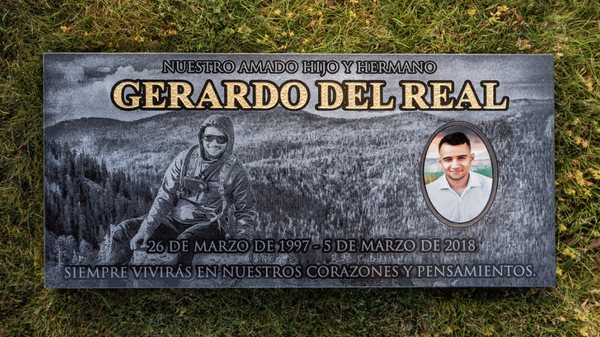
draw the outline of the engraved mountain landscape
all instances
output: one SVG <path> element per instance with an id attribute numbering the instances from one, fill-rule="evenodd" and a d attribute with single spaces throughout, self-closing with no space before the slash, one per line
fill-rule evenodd
<path id="1" fill-rule="evenodd" d="M 421 189 L 419 162 L 431 133 L 442 124 L 466 116 L 489 137 L 498 158 L 500 187 L 491 210 L 478 225 L 461 230 L 461 237 L 483 237 L 482 256 L 496 256 L 507 261 L 532 252 L 543 258 L 534 239 L 544 227 L 530 224 L 553 216 L 552 209 L 531 209 L 537 205 L 515 202 L 530 195 L 551 195 L 520 179 L 511 179 L 513 171 L 536 174 L 538 162 L 546 162 L 548 139 L 541 128 L 527 128 L 528 123 L 551 123 L 552 101 L 524 101 L 513 104 L 512 112 L 500 112 L 497 119 L 471 112 L 438 113 L 404 112 L 397 115 L 362 119 L 337 119 L 320 117 L 309 113 L 278 110 L 263 112 L 229 112 L 235 127 L 235 151 L 248 171 L 257 201 L 258 221 L 255 238 L 309 238 L 316 243 L 326 238 L 414 237 L 416 232 L 431 237 L 448 236 L 448 228 L 437 221 L 426 206 Z M 45 129 L 46 160 L 46 226 L 50 234 L 46 242 L 47 249 L 60 249 L 54 242 L 61 240 L 79 252 L 72 255 L 49 254 L 54 260 L 46 263 L 97 263 L 97 252 L 102 251 L 110 232 L 110 226 L 125 219 L 146 214 L 167 166 L 177 154 L 195 144 L 199 125 L 210 112 L 172 112 L 130 122 L 98 118 L 90 118 L 61 122 Z M 354 262 L 375 263 L 429 263 L 433 257 L 426 255 L 368 253 L 350 257 Z M 348 255 L 315 252 L 276 258 L 301 263 L 348 261 Z M 474 259 L 467 254 L 435 256 L 438 262 L 450 263 Z M 510 251 L 515 234 L 529 239 Z M 546 187 L 552 189 L 552 177 L 541 177 Z M 275 263 L 276 257 L 258 256 L 264 262 Z M 514 224 L 528 224 L 529 229 L 521 228 L 515 232 Z M 496 245 L 485 245 L 485 238 L 495 238 Z M 524 218 L 528 214 L 538 214 L 538 219 Z M 530 143 L 526 148 L 520 142 Z"/>

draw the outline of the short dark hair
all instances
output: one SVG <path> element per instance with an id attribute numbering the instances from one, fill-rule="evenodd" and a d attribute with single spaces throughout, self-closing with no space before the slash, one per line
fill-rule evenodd
<path id="1" fill-rule="evenodd" d="M 445 143 L 450 144 L 448 145 L 454 146 L 461 145 L 466 143 L 469 147 L 470 150 L 471 146 L 469 138 L 462 132 L 456 132 L 448 134 L 442 138 L 438 146 L 438 151 L 440 150 L 442 145 Z"/>

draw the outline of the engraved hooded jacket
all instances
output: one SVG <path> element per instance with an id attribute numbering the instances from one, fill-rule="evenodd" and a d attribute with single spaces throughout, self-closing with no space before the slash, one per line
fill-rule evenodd
<path id="1" fill-rule="evenodd" d="M 162 223 L 168 225 L 171 220 L 191 225 L 218 217 L 227 237 L 251 239 L 256 217 L 255 200 L 249 181 L 248 174 L 233 152 L 235 138 L 232 120 L 228 116 L 216 115 L 211 115 L 201 125 L 198 135 L 199 145 L 180 153 L 171 163 L 165 172 L 161 186 L 149 212 L 142 225 L 142 229 L 151 233 Z M 202 141 L 205 129 L 209 126 L 216 127 L 227 135 L 228 141 L 224 153 L 218 158 L 214 160 L 208 160 L 202 145 Z M 199 182 L 197 187 L 194 182 Z"/>

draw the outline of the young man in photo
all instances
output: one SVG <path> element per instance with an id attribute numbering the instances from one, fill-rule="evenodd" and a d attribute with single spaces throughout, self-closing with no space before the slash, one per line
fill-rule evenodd
<path id="1" fill-rule="evenodd" d="M 464 223 L 473 219 L 483 211 L 490 197 L 492 186 L 492 179 L 475 172 L 471 171 L 471 166 L 475 158 L 469 138 L 463 132 L 454 132 L 443 137 L 438 146 L 439 156 L 438 160 L 442 167 L 444 174 L 434 181 L 426 185 L 427 194 L 434 207 L 443 217 L 452 222 L 459 223 Z"/>

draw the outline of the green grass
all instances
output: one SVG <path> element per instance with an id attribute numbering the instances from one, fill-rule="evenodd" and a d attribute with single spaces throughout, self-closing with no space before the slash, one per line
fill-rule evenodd
<path id="1" fill-rule="evenodd" d="M 427 172 L 429 173 L 424 173 L 424 183 L 427 184 L 428 184 L 434 181 L 440 177 L 441 175 L 442 177 L 443 172 Z"/>
<path id="2" fill-rule="evenodd" d="M 0 5 L 0 37 L 2 41 L 0 76 L 0 335 L 167 335 L 276 335 L 375 335 L 600 336 L 600 251 L 589 249 L 592 240 L 599 238 L 600 164 L 600 6 L 597 1 L 507 1 L 501 6 L 489 1 L 474 3 L 470 1 L 258 1 L 246 0 L 186 1 L 63 1 L 4 0 Z M 558 284 L 556 289 L 400 290 L 99 290 L 64 291 L 43 289 L 42 100 L 42 53 L 47 51 L 124 52 L 232 52 L 383 53 L 551 53 L 555 56 L 556 126 L 557 274 Z"/>

